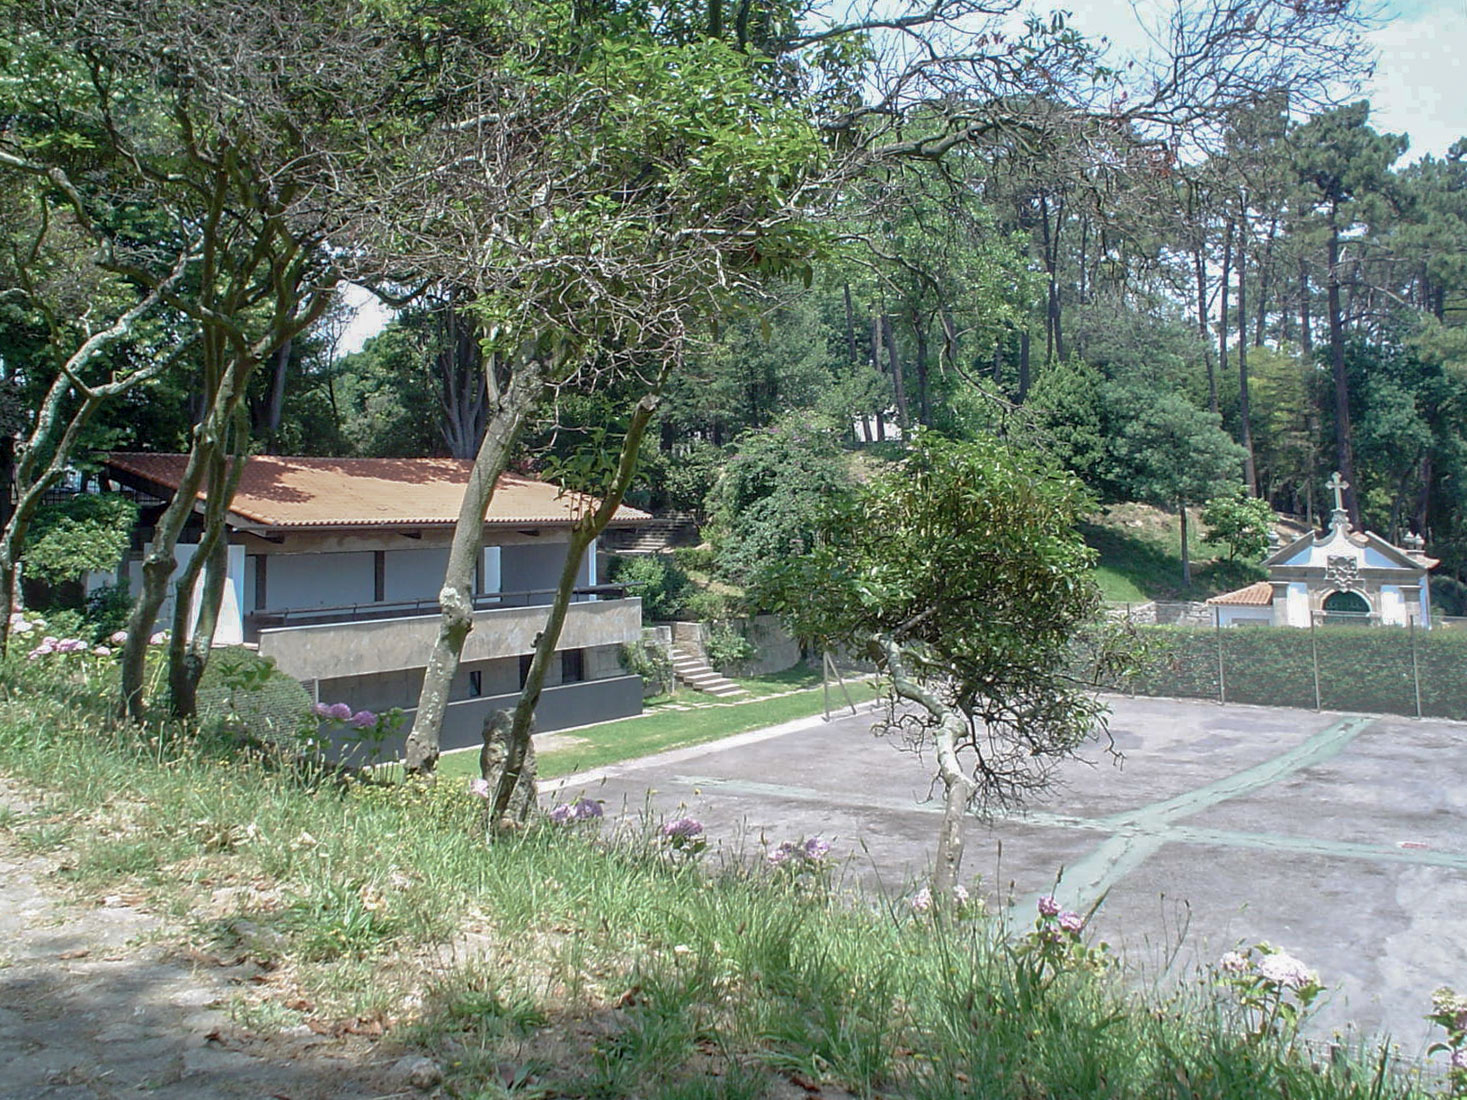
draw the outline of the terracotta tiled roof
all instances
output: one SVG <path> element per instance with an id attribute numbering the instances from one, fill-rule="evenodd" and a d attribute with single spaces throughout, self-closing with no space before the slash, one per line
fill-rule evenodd
<path id="1" fill-rule="evenodd" d="M 334 529 L 388 526 L 447 526 L 455 522 L 472 463 L 467 460 L 427 458 L 324 458 L 257 455 L 248 459 L 230 513 L 246 525 L 272 529 Z M 555 485 L 507 473 L 500 478 L 485 522 L 490 525 L 569 525 L 574 519 L 577 502 L 583 509 L 592 498 L 571 494 L 561 495 Z M 106 465 L 124 480 L 162 489 L 166 495 L 177 490 L 187 460 L 184 454 L 112 453 Z M 636 524 L 651 519 L 647 513 L 622 505 L 613 519 L 613 526 Z"/>
<path id="2" fill-rule="evenodd" d="M 1209 598 L 1206 603 L 1210 605 L 1263 607 L 1271 605 L 1274 597 L 1273 585 L 1267 581 L 1259 581 L 1245 587 Z"/>

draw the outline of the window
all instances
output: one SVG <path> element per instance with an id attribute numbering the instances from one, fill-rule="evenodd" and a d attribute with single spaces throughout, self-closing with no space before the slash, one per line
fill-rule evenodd
<path id="1" fill-rule="evenodd" d="M 469 671 L 468 676 L 468 694 L 470 698 L 476 698 L 482 696 L 483 692 L 482 685 L 482 671 L 477 669 Z"/>
<path id="2" fill-rule="evenodd" d="M 584 681 L 584 664 L 583 649 L 569 649 L 561 652 L 561 683 L 575 683 Z"/>
<path id="3" fill-rule="evenodd" d="M 527 681 L 533 657 L 530 653 L 520 656 L 519 663 L 519 688 L 523 689 Z"/>

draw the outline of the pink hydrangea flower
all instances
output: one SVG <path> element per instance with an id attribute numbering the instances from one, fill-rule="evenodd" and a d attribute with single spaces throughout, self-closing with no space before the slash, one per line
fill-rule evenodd
<path id="1" fill-rule="evenodd" d="M 1065 911 L 1060 914 L 1058 920 L 1059 925 L 1062 930 L 1073 935 L 1078 935 L 1084 928 L 1084 917 L 1077 912 Z"/>
<path id="2" fill-rule="evenodd" d="M 356 729 L 370 729 L 376 726 L 378 720 L 376 714 L 364 709 L 353 714 L 347 719 L 348 725 Z"/>
<path id="3" fill-rule="evenodd" d="M 352 711 L 349 705 L 343 702 L 339 702 L 331 705 L 328 709 L 328 716 L 333 719 L 341 721 L 348 721 L 352 716 Z"/>
<path id="4" fill-rule="evenodd" d="M 831 843 L 820 836 L 808 838 L 803 847 L 803 854 L 807 860 L 818 862 L 824 859 L 829 853 L 831 849 Z"/>
<path id="5" fill-rule="evenodd" d="M 1047 895 L 1040 898 L 1037 906 L 1040 916 L 1045 917 L 1057 917 L 1061 912 L 1062 908 L 1059 902 L 1051 895 Z"/>
<path id="6" fill-rule="evenodd" d="M 127 634 L 126 630 L 118 630 L 109 636 L 109 641 L 112 645 L 117 646 L 123 645 L 127 640 Z"/>
<path id="7" fill-rule="evenodd" d="M 1245 956 L 1236 951 L 1228 951 L 1219 960 L 1218 967 L 1222 972 L 1232 974 L 1240 974 L 1246 972 L 1249 968 L 1249 961 Z"/>
<path id="8" fill-rule="evenodd" d="M 696 819 L 689 817 L 685 817 L 663 824 L 660 835 L 672 839 L 693 839 L 703 834 L 704 826 Z"/>
<path id="9" fill-rule="evenodd" d="M 106 646 L 98 645 L 91 650 L 92 654 L 99 657 L 107 657 L 111 655 L 112 650 Z"/>
<path id="10" fill-rule="evenodd" d="M 156 646 L 166 645 L 169 640 L 167 631 L 158 631 L 151 635 L 149 639 L 149 645 Z"/>
<path id="11" fill-rule="evenodd" d="M 1317 976 L 1301 961 L 1283 952 L 1277 952 L 1263 956 L 1258 965 L 1258 973 L 1267 980 L 1283 987 L 1296 990 L 1317 982 Z"/>
<path id="12" fill-rule="evenodd" d="M 473 778 L 469 785 L 471 793 L 481 798 L 488 799 L 491 794 L 491 789 L 488 780 L 483 778 Z"/>
<path id="13" fill-rule="evenodd" d="M 574 814 L 574 809 L 572 805 L 568 803 L 563 803 L 555 806 L 549 813 L 549 819 L 553 824 L 562 825 L 568 823 L 572 818 Z"/>
<path id="14" fill-rule="evenodd" d="M 1450 1064 L 1453 1069 L 1467 1070 L 1467 1048 L 1453 1050 L 1450 1059 Z"/>
<path id="15" fill-rule="evenodd" d="M 918 893 L 911 898 L 910 903 L 912 909 L 918 913 L 926 913 L 931 909 L 932 901 L 932 895 L 929 887 L 923 887 Z"/>
<path id="16" fill-rule="evenodd" d="M 956 884 L 953 889 L 954 899 L 961 905 L 966 905 L 970 899 L 969 891 L 960 884 Z"/>

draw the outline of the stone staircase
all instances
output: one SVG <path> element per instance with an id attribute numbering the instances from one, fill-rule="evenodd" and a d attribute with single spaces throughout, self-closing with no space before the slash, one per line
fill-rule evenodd
<path id="1" fill-rule="evenodd" d="M 678 682 L 697 691 L 721 699 L 735 699 L 748 697 L 748 691 L 714 671 L 702 657 L 675 644 L 672 648 L 674 674 Z"/>
<path id="2" fill-rule="evenodd" d="M 614 529 L 606 534 L 606 544 L 610 550 L 623 554 L 643 554 L 664 553 L 676 547 L 695 545 L 698 540 L 698 528 L 690 515 L 671 514 L 631 528 Z"/>

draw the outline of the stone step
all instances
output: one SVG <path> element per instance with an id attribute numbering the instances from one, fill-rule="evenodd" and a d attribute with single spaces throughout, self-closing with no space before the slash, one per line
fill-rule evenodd
<path id="1" fill-rule="evenodd" d="M 699 656 L 675 645 L 673 649 L 673 669 L 677 680 L 696 691 L 719 698 L 728 698 L 748 695 L 747 690 L 732 682 L 715 671 Z"/>

